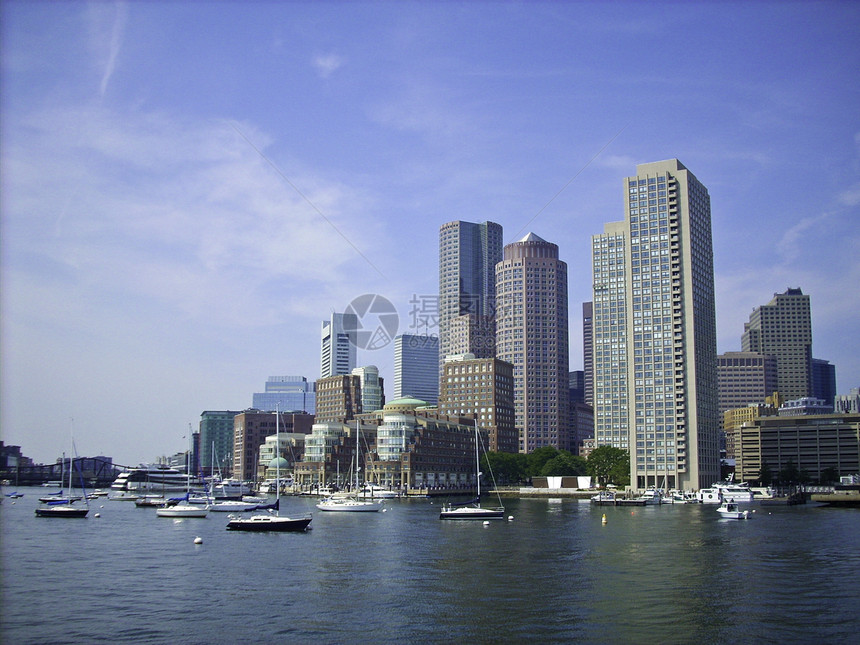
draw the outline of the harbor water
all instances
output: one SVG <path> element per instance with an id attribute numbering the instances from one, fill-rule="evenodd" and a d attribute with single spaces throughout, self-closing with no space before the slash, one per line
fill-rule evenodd
<path id="1" fill-rule="evenodd" d="M 813 506 L 771 507 L 755 505 L 752 520 L 721 520 L 712 505 L 671 505 L 656 507 L 597 507 L 572 499 L 504 499 L 509 521 L 439 521 L 440 499 L 389 500 L 381 513 L 321 513 L 310 498 L 282 498 L 282 515 L 313 513 L 312 530 L 304 533 L 262 534 L 226 532 L 227 515 L 213 512 L 205 519 L 158 518 L 154 509 L 103 499 L 91 502 L 87 519 L 36 518 L 34 512 L 41 489 L 23 489 L 24 498 L 3 500 L 0 512 L 2 607 L 0 634 L 1 643 L 87 643 L 97 641 L 139 643 L 503 643 L 856 643 L 860 629 L 860 510 Z"/>

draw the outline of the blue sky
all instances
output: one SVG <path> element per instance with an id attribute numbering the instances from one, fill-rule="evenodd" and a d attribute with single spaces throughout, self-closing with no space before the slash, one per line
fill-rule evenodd
<path id="1" fill-rule="evenodd" d="M 2 248 L 2 378 L 0 382 L 2 437 L 39 461 L 52 462 L 68 445 L 71 430 L 80 453 L 109 455 L 127 465 L 185 449 L 187 428 L 207 409 L 244 409 L 269 375 L 319 376 L 319 322 L 363 293 L 381 293 L 398 307 L 401 331 L 412 332 L 409 300 L 437 293 L 438 227 L 450 220 L 498 221 L 510 243 L 530 231 L 558 244 L 570 271 L 571 369 L 582 369 L 581 302 L 591 299 L 590 237 L 623 216 L 623 180 L 641 163 L 677 157 L 709 188 L 712 204 L 720 352 L 740 349 L 740 335 L 751 310 L 790 286 L 812 295 L 814 356 L 836 363 L 839 392 L 860 385 L 860 253 L 860 4 L 854 3 L 170 3 L 6 2 L 2 4 L 0 231 Z M 393 348 L 361 354 L 361 363 L 378 365 L 393 394 Z"/>

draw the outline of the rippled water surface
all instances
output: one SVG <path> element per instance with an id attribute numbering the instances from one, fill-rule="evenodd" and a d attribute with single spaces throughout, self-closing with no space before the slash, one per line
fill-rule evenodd
<path id="1" fill-rule="evenodd" d="M 98 641 L 160 643 L 317 642 L 442 643 L 534 642 L 539 643 L 857 643 L 860 630 L 860 510 L 817 507 L 759 507 L 748 522 L 718 519 L 713 506 L 684 505 L 636 508 L 595 507 L 573 500 L 504 500 L 511 522 L 443 522 L 438 519 L 439 500 L 390 500 L 383 514 L 319 513 L 308 498 L 282 498 L 284 514 L 314 513 L 311 532 L 295 534 L 245 534 L 225 531 L 227 516 L 213 513 L 206 519 L 163 519 L 128 502 L 96 501 L 86 520 L 35 518 L 37 489 L 26 489 L 16 504 L 6 498 L 0 507 L 2 604 L 0 643 L 80 643 Z"/>

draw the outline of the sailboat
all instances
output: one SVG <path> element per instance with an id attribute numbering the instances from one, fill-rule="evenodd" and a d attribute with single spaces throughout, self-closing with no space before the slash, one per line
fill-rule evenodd
<path id="1" fill-rule="evenodd" d="M 356 441 L 355 464 L 355 495 L 343 496 L 333 495 L 319 502 L 316 507 L 323 511 L 350 512 L 377 512 L 384 506 L 382 501 L 365 500 L 359 499 L 358 495 L 359 487 L 359 454 L 360 448 L 359 441 L 360 429 L 359 422 L 356 420 Z"/>
<path id="2" fill-rule="evenodd" d="M 190 491 L 191 469 L 191 443 L 189 440 L 189 449 L 186 461 L 186 493 L 183 499 L 174 505 L 168 505 L 167 503 L 155 510 L 158 517 L 189 518 L 206 518 L 210 509 L 208 505 L 198 505 L 189 503 Z"/>
<path id="3" fill-rule="evenodd" d="M 69 497 L 65 499 L 56 498 L 46 502 L 46 505 L 35 509 L 35 515 L 38 517 L 62 517 L 85 518 L 89 512 L 88 501 L 86 507 L 75 507 L 71 504 L 76 500 L 71 497 L 72 485 L 72 472 L 73 460 L 70 456 L 69 481 Z M 83 478 L 81 475 L 81 486 L 83 491 Z"/>
<path id="4" fill-rule="evenodd" d="M 475 499 L 462 504 L 447 504 L 443 506 L 440 515 L 440 519 L 457 520 L 478 520 L 503 519 L 505 510 L 501 503 L 501 498 L 499 498 L 499 507 L 489 508 L 480 506 L 481 495 L 480 482 L 481 474 L 479 464 L 479 446 L 480 440 L 478 430 L 477 417 L 475 423 L 475 467 L 477 486 L 477 495 Z"/>
<path id="5" fill-rule="evenodd" d="M 279 406 L 276 406 L 276 500 L 269 514 L 258 514 L 243 518 L 232 518 L 227 525 L 227 530 L 231 530 L 255 532 L 288 532 L 305 531 L 312 520 L 312 516 L 308 515 L 300 518 L 280 517 L 279 512 L 280 492 L 281 484 L 280 480 L 279 429 Z"/>

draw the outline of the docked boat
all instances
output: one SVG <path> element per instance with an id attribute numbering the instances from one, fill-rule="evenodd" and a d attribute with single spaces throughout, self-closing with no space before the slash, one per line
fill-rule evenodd
<path id="1" fill-rule="evenodd" d="M 725 501 L 716 509 L 722 518 L 731 519 L 749 519 L 751 512 L 748 510 L 741 510 L 736 502 Z"/>
<path id="2" fill-rule="evenodd" d="M 117 492 L 154 493 L 174 492 L 185 491 L 193 484 L 199 484 L 199 481 L 183 472 L 162 464 L 136 467 L 119 473 L 117 477 L 111 485 L 111 490 Z"/>
<path id="3" fill-rule="evenodd" d="M 397 498 L 399 495 L 397 491 L 390 490 L 377 484 L 371 483 L 366 483 L 359 491 L 359 497 L 365 498 L 384 499 L 390 499 Z"/>
<path id="4" fill-rule="evenodd" d="M 616 505 L 616 496 L 614 492 L 610 491 L 601 491 L 591 497 L 590 500 L 591 504 L 602 506 L 612 506 Z"/>
<path id="5" fill-rule="evenodd" d="M 309 514 L 302 517 L 294 518 L 280 515 L 280 486 L 276 486 L 276 502 L 267 508 L 268 514 L 261 513 L 243 518 L 232 517 L 225 528 L 229 530 L 251 532 L 297 532 L 306 531 L 313 518 Z M 276 476 L 280 481 L 280 459 L 278 451 L 279 441 L 279 420 L 280 416 L 279 409 L 276 408 Z"/>
<path id="6" fill-rule="evenodd" d="M 663 503 L 663 497 L 660 491 L 655 489 L 647 489 L 639 496 L 635 499 L 644 502 L 645 505 L 659 505 Z"/>
<path id="7" fill-rule="evenodd" d="M 138 507 L 159 507 L 167 504 L 168 500 L 164 497 L 160 495 L 144 495 L 137 498 L 134 503 Z"/>
<path id="8" fill-rule="evenodd" d="M 715 483 L 709 488 L 699 490 L 697 494 L 698 500 L 703 503 L 721 503 L 725 501 L 739 503 L 750 503 L 754 501 L 754 493 L 746 482 L 737 483 L 733 481 L 733 475 L 730 475 L 728 479 L 720 482 Z"/>
<path id="9" fill-rule="evenodd" d="M 499 496 L 499 507 L 481 507 L 481 495 L 480 480 L 481 476 L 479 460 L 479 447 L 480 441 L 477 418 L 476 417 L 474 430 L 475 440 L 475 462 L 476 490 L 477 494 L 475 499 L 465 503 L 459 504 L 449 503 L 443 506 L 440 515 L 440 519 L 447 520 L 481 520 L 500 519 L 504 518 L 505 509 Z"/>
<path id="10" fill-rule="evenodd" d="M 191 478 L 181 473 L 184 479 L 186 494 L 183 500 L 171 505 L 170 501 L 156 509 L 156 516 L 161 517 L 184 518 L 203 518 L 207 517 L 209 510 L 209 505 L 188 504 L 188 499 L 190 495 Z M 186 460 L 186 471 L 190 472 L 191 447 L 189 440 L 189 448 Z"/>

